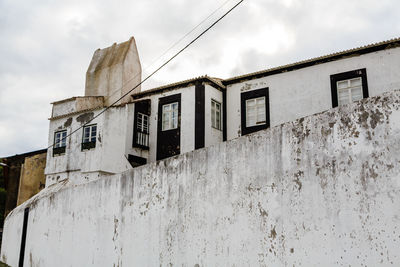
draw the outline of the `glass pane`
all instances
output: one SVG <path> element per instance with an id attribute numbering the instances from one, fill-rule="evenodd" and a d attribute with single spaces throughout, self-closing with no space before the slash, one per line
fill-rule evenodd
<path id="1" fill-rule="evenodd" d="M 168 122 L 169 121 L 163 121 L 162 128 L 162 130 L 168 130 L 169 129 L 168 125 L 169 127 Z"/>
<path id="2" fill-rule="evenodd" d="M 362 92 L 362 87 L 355 87 L 357 88 L 352 88 L 351 91 L 352 97 L 352 101 L 356 101 L 361 100 L 363 95 Z"/>
<path id="3" fill-rule="evenodd" d="M 216 127 L 215 121 L 216 117 L 215 114 L 216 116 L 215 111 L 212 111 L 211 113 L 211 117 L 212 127 Z"/>
<path id="4" fill-rule="evenodd" d="M 258 98 L 257 101 L 257 105 L 265 105 L 265 97 L 261 97 L 263 98 Z"/>
<path id="5" fill-rule="evenodd" d="M 347 90 L 339 90 L 338 93 L 338 99 L 339 105 L 341 105 L 345 104 L 350 103 L 350 98 L 349 100 L 350 95 L 349 94 L 349 90 L 345 89 Z"/>
<path id="6" fill-rule="evenodd" d="M 167 105 L 163 105 L 163 111 L 165 112 L 170 110 L 170 105 L 169 104 Z"/>
<path id="7" fill-rule="evenodd" d="M 347 88 L 348 86 L 348 80 L 344 80 L 346 81 L 341 81 L 337 82 L 337 88 L 340 89 Z"/>
<path id="8" fill-rule="evenodd" d="M 248 107 L 251 107 L 255 105 L 255 99 L 251 100 L 247 100 L 246 102 L 246 106 Z"/>
<path id="9" fill-rule="evenodd" d="M 173 125 L 171 125 L 171 128 L 174 129 L 178 127 L 178 120 L 177 116 L 174 116 L 173 119 Z"/>
<path id="10" fill-rule="evenodd" d="M 355 78 L 357 79 L 352 79 L 350 82 L 350 86 L 353 87 L 357 86 L 361 86 L 361 78 Z"/>
<path id="11" fill-rule="evenodd" d="M 245 111 L 247 111 L 246 118 L 246 125 L 249 126 L 254 126 L 256 122 L 255 120 L 256 120 L 255 108 L 253 107 L 248 106 L 247 110 Z"/>

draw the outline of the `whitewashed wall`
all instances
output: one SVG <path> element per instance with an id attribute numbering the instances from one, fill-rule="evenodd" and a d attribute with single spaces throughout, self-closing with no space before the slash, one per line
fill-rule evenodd
<path id="1" fill-rule="evenodd" d="M 122 174 L 79 185 L 73 185 L 65 181 L 49 187 L 10 213 L 5 222 L 1 256 L 1 260 L 17 267 L 24 207 L 30 206 L 24 266 L 205 266 L 400 266 L 400 128 L 400 92 L 396 91 L 275 127 L 210 147 L 137 168 Z"/>
<path id="2" fill-rule="evenodd" d="M 363 68 L 366 68 L 369 96 L 374 96 L 382 94 L 384 92 L 400 89 L 400 47 L 381 51 L 335 61 L 284 73 L 274 75 L 230 85 L 227 87 L 227 130 L 227 136 L 228 140 L 235 138 L 241 135 L 240 111 L 240 92 L 269 87 L 270 105 L 270 121 L 272 126 L 324 111 L 332 108 L 331 95 L 330 75 Z"/>
<path id="3" fill-rule="evenodd" d="M 127 160 L 125 156 L 126 146 L 126 139 L 129 129 L 127 124 L 128 118 L 133 118 L 133 110 L 128 106 L 111 108 L 101 116 L 93 120 L 90 124 L 97 124 L 97 139 L 95 148 L 88 150 L 82 151 L 81 148 L 83 129 L 68 137 L 67 140 L 66 152 L 62 155 L 53 156 L 53 148 L 48 149 L 45 173 L 46 175 L 46 186 L 47 186 L 67 178 L 77 183 L 86 182 L 103 176 L 122 172 L 132 168 Z M 48 144 L 51 145 L 54 141 L 54 132 L 62 130 L 67 130 L 68 135 L 99 113 L 101 109 L 85 112 L 50 121 Z"/>

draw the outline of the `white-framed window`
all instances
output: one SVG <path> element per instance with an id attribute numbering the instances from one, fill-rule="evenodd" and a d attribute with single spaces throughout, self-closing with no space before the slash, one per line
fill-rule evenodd
<path id="1" fill-rule="evenodd" d="M 89 125 L 84 127 L 83 130 L 82 149 L 83 150 L 85 150 L 93 148 L 96 146 L 97 126 L 96 123 L 92 125 Z"/>
<path id="2" fill-rule="evenodd" d="M 212 127 L 216 129 L 221 130 L 221 104 L 218 102 L 212 99 L 211 100 L 211 123 Z"/>
<path id="3" fill-rule="evenodd" d="M 66 147 L 66 140 L 67 132 L 66 130 L 62 130 L 62 131 L 55 132 L 54 141 L 54 148 Z"/>
<path id="4" fill-rule="evenodd" d="M 266 116 L 265 109 L 266 111 L 265 104 L 265 96 L 261 97 L 246 100 L 246 127 L 248 127 L 266 124 Z"/>
<path id="5" fill-rule="evenodd" d="M 355 78 L 346 80 L 337 81 L 337 85 L 338 103 L 339 106 L 342 105 L 354 102 L 355 101 L 361 100 L 363 98 L 362 77 L 357 77 L 359 78 Z"/>
<path id="6" fill-rule="evenodd" d="M 178 128 L 178 102 L 173 102 L 175 103 L 166 104 L 162 106 L 162 131 L 164 131 Z"/>
<path id="7" fill-rule="evenodd" d="M 149 146 L 149 116 L 145 114 L 138 112 L 137 115 L 137 123 L 136 132 L 137 130 L 136 137 L 136 144 L 147 147 Z"/>

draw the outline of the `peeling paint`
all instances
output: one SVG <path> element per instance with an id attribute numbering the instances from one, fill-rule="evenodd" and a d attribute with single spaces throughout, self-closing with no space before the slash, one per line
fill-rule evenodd
<path id="1" fill-rule="evenodd" d="M 77 185 L 65 180 L 48 187 L 10 213 L 5 222 L 1 259 L 13 266 L 17 266 L 24 207 L 30 206 L 26 252 L 32 255 L 32 266 L 50 267 L 57 266 L 290 266 L 400 266 L 398 249 L 400 242 L 400 193 L 400 92 L 396 91 L 382 97 L 369 99 L 265 130 L 230 141 L 139 167 L 121 174 L 111 175 L 83 184 Z M 85 240 L 76 246 L 78 240 Z"/>

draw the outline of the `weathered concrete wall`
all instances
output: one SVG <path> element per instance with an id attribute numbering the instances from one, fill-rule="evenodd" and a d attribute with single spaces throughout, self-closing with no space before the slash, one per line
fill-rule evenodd
<path id="1" fill-rule="evenodd" d="M 105 101 L 106 105 L 110 105 L 121 97 L 130 90 L 140 83 L 141 79 L 141 66 L 135 40 L 132 36 L 130 40 L 119 44 L 114 43 L 112 46 L 102 49 L 96 50 L 87 71 L 86 76 L 85 96 L 106 96 Z M 131 97 L 127 96 L 117 103 L 125 103 L 129 101 Z M 131 93 L 140 92 L 140 86 L 139 86 Z"/>
<path id="2" fill-rule="evenodd" d="M 137 168 L 122 174 L 80 185 L 69 184 L 67 180 L 49 187 L 10 213 L 6 220 L 1 259 L 12 266 L 17 266 L 24 209 L 30 206 L 24 266 L 261 266 L 399 266 L 400 218 L 400 92 L 396 91 L 382 96 L 368 99 L 223 143 Z"/>
<path id="3" fill-rule="evenodd" d="M 45 178 L 44 171 L 46 164 L 46 158 L 47 152 L 29 157 L 26 157 L 24 163 L 21 168 L 21 173 L 18 194 L 17 206 L 29 199 L 40 191 L 45 187 Z"/>
<path id="4" fill-rule="evenodd" d="M 79 112 L 92 109 L 100 108 L 104 107 L 104 96 L 86 96 L 84 97 L 74 97 L 55 102 L 53 102 L 52 113 L 52 118 L 56 117 L 63 116 L 73 113 Z"/>
<path id="5" fill-rule="evenodd" d="M 128 105 L 115 107 L 109 109 L 101 116 L 94 119 L 90 124 L 97 124 L 97 132 L 96 147 L 89 150 L 82 150 L 81 147 L 83 133 L 83 129 L 67 137 L 66 142 L 66 150 L 64 154 L 53 156 L 53 148 L 49 149 L 47 155 L 47 163 L 45 171 L 46 177 L 46 187 L 61 180 L 68 179 L 76 183 L 87 182 L 98 178 L 105 175 L 109 175 L 122 172 L 132 168 L 125 156 L 127 128 L 127 121 L 133 118 L 133 111 Z M 97 109 L 56 119 L 50 121 L 48 142 L 49 146 L 54 143 L 54 133 L 61 130 L 66 130 L 68 134 L 82 126 L 101 112 L 101 109 Z"/>

